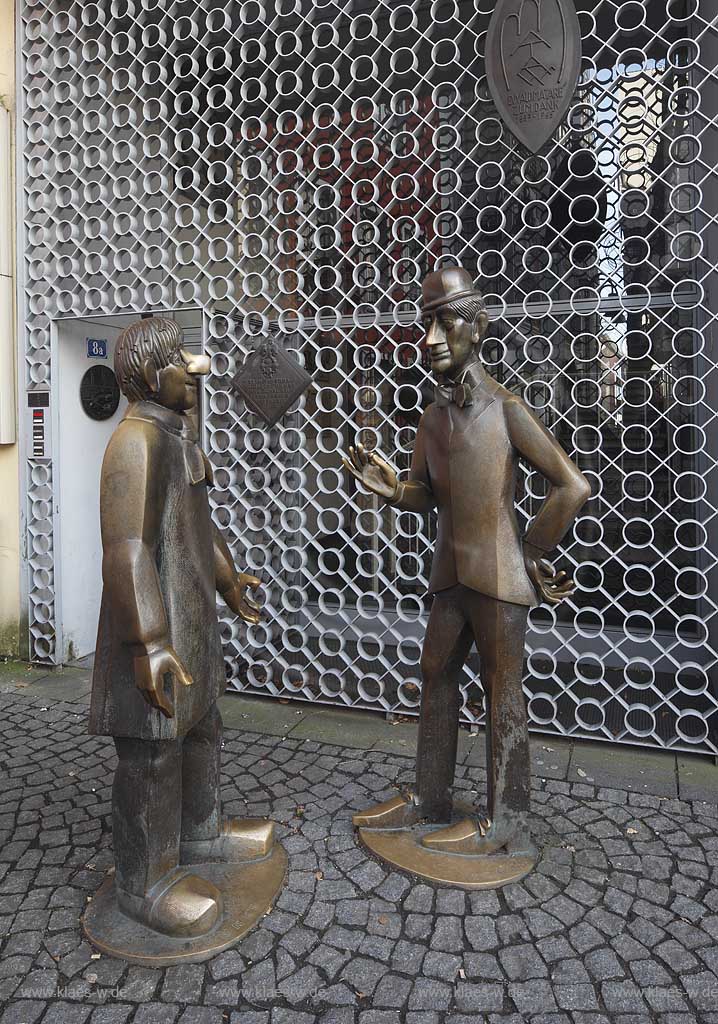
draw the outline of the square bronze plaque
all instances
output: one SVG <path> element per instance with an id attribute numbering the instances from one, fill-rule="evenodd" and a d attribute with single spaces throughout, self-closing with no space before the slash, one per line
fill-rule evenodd
<path id="1" fill-rule="evenodd" d="M 264 420 L 267 426 L 273 427 L 312 382 L 312 376 L 292 358 L 287 353 L 279 340 L 270 337 L 263 340 L 232 379 L 232 389 L 242 397 L 249 408 Z"/>

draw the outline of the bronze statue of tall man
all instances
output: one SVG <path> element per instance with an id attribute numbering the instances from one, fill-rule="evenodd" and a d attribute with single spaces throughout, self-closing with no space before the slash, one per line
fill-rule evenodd
<path id="1" fill-rule="evenodd" d="M 446 825 L 423 836 L 422 846 L 436 852 L 461 854 L 530 853 L 530 765 L 527 717 L 522 687 L 522 672 L 528 609 L 543 601 L 554 604 L 573 592 L 573 584 L 563 572 L 556 574 L 543 559 L 557 545 L 590 495 L 590 484 L 520 397 L 509 392 L 486 373 L 479 359 L 479 347 L 489 322 L 482 299 L 465 269 L 451 268 L 428 274 L 423 283 L 423 312 L 431 363 L 436 380 L 436 399 L 420 418 L 408 481 L 399 481 L 395 470 L 377 453 L 353 447 L 343 464 L 363 485 L 397 508 L 421 514 L 438 509 L 438 530 L 429 587 L 433 600 L 421 660 L 422 690 L 415 790 L 355 815 L 354 824 L 374 829 L 408 827 L 421 821 Z M 486 704 L 488 819 L 478 816 L 450 824 L 461 696 L 459 674 L 473 644 L 478 650 Z M 520 458 L 545 477 L 550 489 L 524 537 L 520 535 L 515 512 L 515 495 Z"/>

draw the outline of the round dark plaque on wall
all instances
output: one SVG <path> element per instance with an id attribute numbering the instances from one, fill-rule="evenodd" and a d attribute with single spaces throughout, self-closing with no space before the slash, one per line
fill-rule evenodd
<path id="1" fill-rule="evenodd" d="M 120 399 L 120 390 L 114 372 L 110 367 L 102 365 L 94 365 L 89 367 L 82 377 L 80 388 L 80 399 L 83 410 L 91 419 L 100 421 L 111 418 L 117 410 Z"/>

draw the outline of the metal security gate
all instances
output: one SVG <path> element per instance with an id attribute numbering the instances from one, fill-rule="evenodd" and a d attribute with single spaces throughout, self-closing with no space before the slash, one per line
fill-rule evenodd
<path id="1" fill-rule="evenodd" d="M 483 53 L 493 0 L 397 3 L 336 0 L 117 0 L 87 3 L 35 2 L 21 4 L 22 94 L 20 151 L 24 337 L 21 382 L 29 403 L 42 403 L 51 383 L 50 323 L 61 316 L 201 308 L 213 365 L 207 388 L 207 432 L 217 480 L 212 504 L 239 561 L 263 575 L 269 613 L 256 629 L 227 620 L 223 629 L 230 684 L 252 692 L 411 713 L 418 708 L 420 644 L 433 522 L 389 510 L 356 490 L 340 471 L 340 450 L 357 437 L 406 469 L 420 412 L 431 398 L 418 306 L 421 276 L 438 266 L 462 263 L 480 280 L 493 321 L 482 355 L 492 374 L 531 403 L 592 480 L 594 494 L 559 556 L 579 582 L 575 600 L 532 612 L 525 685 L 534 729 L 701 751 L 716 751 L 716 356 L 714 340 L 718 134 L 718 38 L 712 0 L 578 0 L 584 55 L 581 85 L 556 141 L 530 157 L 501 125 L 487 90 Z M 267 431 L 233 396 L 228 383 L 249 349 L 270 324 L 278 326 L 317 382 L 277 429 Z M 28 451 L 26 464 L 30 635 L 33 659 L 55 660 L 52 458 Z M 482 719 L 476 663 L 465 673 L 465 719 Z M 519 500 L 525 522 L 541 493 L 541 482 L 527 473 Z M 526 0 L 527 18 L 542 0 Z"/>

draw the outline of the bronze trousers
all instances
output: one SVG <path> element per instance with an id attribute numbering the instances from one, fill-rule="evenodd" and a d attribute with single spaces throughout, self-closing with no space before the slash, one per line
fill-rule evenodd
<path id="1" fill-rule="evenodd" d="M 416 772 L 416 796 L 423 813 L 431 822 L 447 822 L 451 819 L 452 805 L 451 788 L 454 780 L 461 704 L 460 677 L 462 668 L 474 642 L 479 653 L 486 708 L 488 815 L 495 820 L 528 814 L 530 803 L 530 765 L 527 717 L 521 681 L 528 610 L 526 606 L 495 600 L 459 584 L 435 594 L 423 647 L 421 664 L 422 692 Z"/>
<path id="2" fill-rule="evenodd" d="M 112 826 L 117 886 L 140 897 L 180 861 L 180 841 L 211 839 L 218 835 L 221 821 L 220 762 L 223 720 L 215 703 L 204 716 L 184 737 L 168 740 L 151 740 L 115 737 L 118 761 L 113 784 Z"/>

